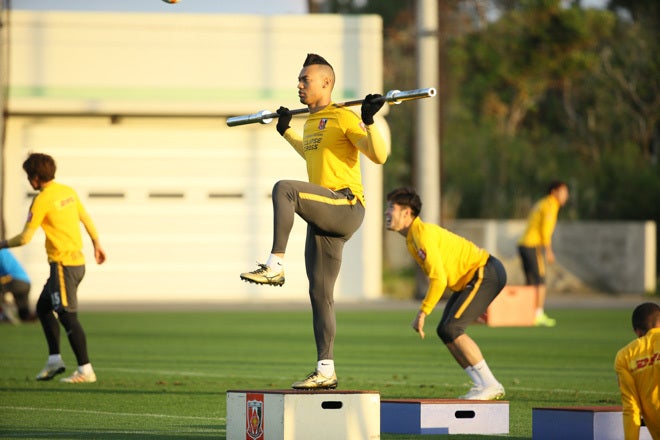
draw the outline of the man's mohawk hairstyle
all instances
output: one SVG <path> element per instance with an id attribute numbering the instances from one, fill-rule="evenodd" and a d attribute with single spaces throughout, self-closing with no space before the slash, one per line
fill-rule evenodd
<path id="1" fill-rule="evenodd" d="M 312 53 L 308 54 L 303 64 L 303 67 L 306 67 L 310 65 L 326 65 L 330 67 L 332 70 L 332 67 L 328 61 L 326 60 L 321 56 L 316 54 Z"/>

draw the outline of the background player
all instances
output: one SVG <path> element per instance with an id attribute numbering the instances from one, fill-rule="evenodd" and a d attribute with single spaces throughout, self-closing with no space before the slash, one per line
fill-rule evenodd
<path id="1" fill-rule="evenodd" d="M 642 416 L 653 439 L 660 439 L 660 305 L 653 303 L 643 303 L 635 308 L 632 314 L 632 328 L 638 338 L 627 345 L 618 352 L 615 359 L 615 370 L 617 374 L 623 409 L 623 420 L 625 440 L 638 440 Z"/>
<path id="2" fill-rule="evenodd" d="M 60 381 L 72 383 L 96 382 L 96 376 L 88 357 L 86 337 L 77 315 L 77 288 L 85 273 L 85 260 L 82 251 L 82 240 L 80 226 L 82 222 L 93 243 L 95 259 L 101 265 L 107 257 L 101 246 L 96 228 L 73 189 L 54 181 L 56 166 L 54 159 L 47 154 L 31 153 L 22 165 L 32 189 L 40 191 L 33 200 L 24 229 L 20 234 L 7 240 L 0 241 L 0 248 L 20 246 L 29 243 L 38 227 L 42 227 L 46 236 L 46 250 L 50 267 L 50 275 L 37 302 L 37 314 L 41 322 L 48 345 L 49 353 L 46 365 L 36 377 L 37 380 L 49 380 L 65 371 L 65 365 L 60 354 L 60 331 L 58 320 L 65 329 L 71 346 L 78 362 L 78 368 L 72 375 Z"/>
<path id="3" fill-rule="evenodd" d="M 552 237 L 555 227 L 559 210 L 567 201 L 569 197 L 568 185 L 561 181 L 553 181 L 548 188 L 547 195 L 535 204 L 528 217 L 526 230 L 518 243 L 518 249 L 526 279 L 526 283 L 535 287 L 537 304 L 534 325 L 552 327 L 556 325 L 556 320 L 548 317 L 545 313 L 544 308 L 547 293 L 546 286 L 546 271 L 545 262 L 552 264 L 556 261 L 552 246 Z"/>
<path id="4" fill-rule="evenodd" d="M 22 265 L 8 249 L 0 249 L 0 291 L 3 315 L 11 322 L 15 324 L 21 321 L 31 321 L 36 318 L 29 310 L 29 295 L 31 287 L 30 279 Z M 18 312 L 18 320 L 14 315 L 5 302 L 5 294 L 11 293 L 14 299 L 14 303 Z"/>

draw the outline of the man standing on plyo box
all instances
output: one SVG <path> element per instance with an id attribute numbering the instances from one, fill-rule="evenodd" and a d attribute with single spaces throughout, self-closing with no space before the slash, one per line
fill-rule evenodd
<path id="1" fill-rule="evenodd" d="M 298 389 L 313 389 L 336 388 L 338 382 L 335 370 L 333 349 L 336 330 L 333 291 L 340 268 L 344 245 L 361 225 L 365 212 L 365 206 L 360 165 L 360 152 L 376 164 L 383 164 L 388 156 L 386 144 L 374 125 L 374 116 L 384 103 L 380 95 L 366 95 L 361 107 L 361 118 L 347 108 L 333 104 L 331 95 L 336 78 L 332 66 L 320 55 L 308 54 L 298 78 L 298 94 L 300 102 L 308 106 L 309 112 L 302 135 L 289 126 L 292 116 L 290 110 L 282 106 L 278 110 L 277 130 L 306 162 L 309 182 L 283 180 L 276 183 L 272 192 L 274 215 L 274 236 L 270 255 L 265 264 L 260 264 L 257 270 L 239 275 L 245 281 L 259 284 L 280 286 L 285 282 L 283 262 L 288 240 L 296 213 L 307 222 L 307 234 L 305 246 L 305 259 L 313 317 L 313 326 L 317 352 L 317 368 L 303 380 L 295 382 L 292 387 Z"/>

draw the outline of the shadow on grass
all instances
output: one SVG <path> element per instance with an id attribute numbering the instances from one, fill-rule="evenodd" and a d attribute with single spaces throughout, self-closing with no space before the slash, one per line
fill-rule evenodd
<path id="1" fill-rule="evenodd" d="M 175 385 L 167 389 L 151 390 L 123 389 L 99 388 L 83 388 L 79 387 L 61 388 L 40 388 L 0 387 L 0 393 L 10 392 L 31 393 L 70 393 L 78 395 L 83 394 L 130 395 L 132 394 L 139 395 L 161 395 L 165 394 L 188 395 L 193 395 L 198 396 L 203 395 L 214 396 L 227 394 L 224 388 L 214 391 L 184 390 Z"/>
<path id="2" fill-rule="evenodd" d="M 176 432 L 160 431 L 135 431 L 105 430 L 101 429 L 95 430 L 60 431 L 40 430 L 18 430 L 8 431 L 0 430 L 0 437 L 7 440 L 18 439 L 83 439 L 110 440 L 133 439 L 143 439 L 176 440 L 184 438 L 187 439 L 206 439 L 210 438 L 219 439 L 225 439 L 225 425 L 210 425 L 208 426 L 199 426 L 197 430 L 193 426 L 191 432 L 183 429 Z"/>

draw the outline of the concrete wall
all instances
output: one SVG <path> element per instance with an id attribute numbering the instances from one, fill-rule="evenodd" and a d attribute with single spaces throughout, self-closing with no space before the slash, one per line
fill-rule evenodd
<path id="1" fill-rule="evenodd" d="M 615 221 L 605 222 L 565 222 L 559 221 L 553 237 L 553 247 L 557 260 L 555 264 L 548 267 L 548 289 L 550 294 L 563 292 L 567 293 L 585 290 L 619 293 L 637 293 L 656 292 L 656 224 L 650 221 L 644 222 Z M 517 241 L 524 231 L 525 220 L 453 220 L 446 223 L 446 228 L 471 240 L 502 260 L 507 270 L 509 285 L 524 284 L 524 277 L 517 252 Z M 388 232 L 385 236 L 385 259 L 388 266 L 393 268 L 410 267 L 412 261 L 407 253 L 403 239 L 400 235 Z"/>

